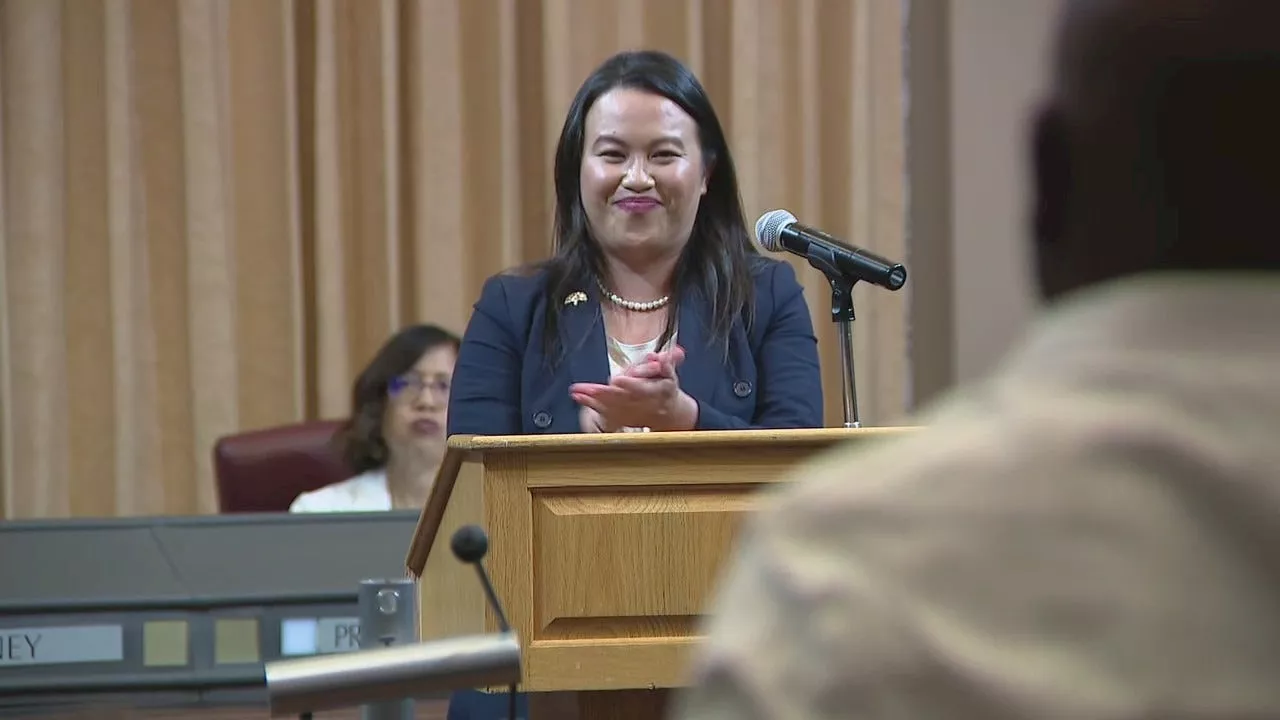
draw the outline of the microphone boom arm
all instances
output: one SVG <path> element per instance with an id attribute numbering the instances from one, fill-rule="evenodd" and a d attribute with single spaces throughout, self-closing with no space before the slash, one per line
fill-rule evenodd
<path id="1" fill-rule="evenodd" d="M 519 640 L 511 632 L 408 644 L 354 652 L 266 662 L 264 670 L 271 717 L 281 717 L 396 700 L 430 697 L 442 691 L 517 683 L 522 673 Z"/>

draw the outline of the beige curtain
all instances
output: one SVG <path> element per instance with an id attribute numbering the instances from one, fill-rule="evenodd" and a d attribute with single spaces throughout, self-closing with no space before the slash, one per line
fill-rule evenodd
<path id="1" fill-rule="evenodd" d="M 349 381 L 385 337 L 402 324 L 429 319 L 461 332 L 484 277 L 549 250 L 552 151 L 569 99 L 593 66 L 618 49 L 646 46 L 671 51 L 689 63 L 706 84 L 729 131 L 749 218 L 775 206 L 891 257 L 904 258 L 902 10 L 897 0 L 0 0 L 0 508 L 6 518 L 204 513 L 217 510 L 209 452 L 217 437 L 240 430 L 346 413 Z M 907 395 L 906 293 L 863 289 L 858 296 L 857 369 L 864 421 L 886 425 L 901 420 Z M 822 342 L 829 425 L 841 421 L 839 362 L 827 291 L 816 271 L 801 268 Z"/>

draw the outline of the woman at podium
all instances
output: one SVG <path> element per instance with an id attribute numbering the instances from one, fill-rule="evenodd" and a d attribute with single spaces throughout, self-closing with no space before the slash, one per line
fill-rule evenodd
<path id="1" fill-rule="evenodd" d="M 720 123 L 705 90 L 688 68 L 667 54 L 639 50 L 612 56 L 589 76 L 571 103 L 555 155 L 556 202 L 553 257 L 487 279 L 461 343 L 449 409 L 449 434 L 509 434 L 821 427 L 823 414 L 817 345 L 807 304 L 791 265 L 759 255 L 747 231 L 734 164 Z"/>
<path id="2" fill-rule="evenodd" d="M 747 232 L 734 164 L 715 110 L 698 80 L 680 61 L 660 52 L 639 51 L 616 54 L 595 70 L 576 93 L 563 126 L 555 157 L 555 253 L 547 260 L 488 278 L 464 334 L 455 370 L 448 419 L 448 434 L 514 434 L 821 427 L 823 414 L 817 346 L 807 304 L 790 265 L 760 256 Z M 449 720 L 506 717 L 502 696 L 457 692 L 450 702 Z"/>

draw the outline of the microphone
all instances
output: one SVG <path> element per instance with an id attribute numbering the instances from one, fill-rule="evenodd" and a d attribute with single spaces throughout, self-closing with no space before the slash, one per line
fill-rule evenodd
<path id="1" fill-rule="evenodd" d="M 847 244 L 819 230 L 799 224 L 796 217 L 787 211 L 778 209 L 767 212 L 758 219 L 755 229 L 759 245 L 773 252 L 786 251 L 805 258 L 811 266 L 823 272 L 831 287 L 831 319 L 838 324 L 842 373 L 844 424 L 846 428 L 860 428 L 855 379 L 852 324 L 854 320 L 853 288 L 857 281 L 865 281 L 895 292 L 904 286 L 907 276 L 905 267 L 862 249 Z"/>
<path id="2" fill-rule="evenodd" d="M 455 557 L 460 561 L 474 566 L 486 596 L 488 603 L 496 616 L 500 631 L 505 634 L 510 634 L 509 624 L 482 561 L 488 550 L 488 538 L 484 530 L 477 525 L 469 524 L 461 527 L 453 534 L 450 545 Z M 508 720 L 516 720 L 518 676 L 508 686 Z"/>
<path id="3" fill-rule="evenodd" d="M 864 281 L 894 291 L 901 289 L 906 282 L 907 272 L 902 264 L 893 262 L 860 248 L 845 243 L 819 230 L 799 224 L 796 217 L 787 211 L 778 209 L 764 213 L 758 220 L 755 228 L 758 241 L 762 247 L 773 252 L 786 251 L 805 258 L 815 267 L 827 274 L 834 283 L 833 273 L 851 282 Z"/>
<path id="4" fill-rule="evenodd" d="M 488 550 L 488 538 L 483 529 L 476 525 L 470 524 L 457 529 L 451 539 L 451 548 L 456 558 L 464 563 L 474 565 L 490 606 L 495 613 L 501 632 L 509 632 L 510 628 L 502 607 L 497 597 L 482 561 Z"/>
<path id="5" fill-rule="evenodd" d="M 504 685 L 509 687 L 509 720 L 516 719 L 517 699 L 516 692 L 521 675 L 521 652 L 517 636 L 513 633 L 481 562 L 488 551 L 488 535 L 477 525 L 466 525 L 454 533 L 450 546 L 458 560 L 475 566 L 489 603 L 496 613 L 501 632 L 342 653 L 270 662 L 264 666 L 270 716 L 300 715 L 352 706 L 429 697 L 441 691 Z"/>

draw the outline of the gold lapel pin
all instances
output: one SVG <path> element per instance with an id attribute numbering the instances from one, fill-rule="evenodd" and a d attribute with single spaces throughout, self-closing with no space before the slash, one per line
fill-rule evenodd
<path id="1" fill-rule="evenodd" d="M 576 291 L 566 296 L 565 305 L 571 305 L 575 306 L 588 300 L 587 295 L 582 291 Z"/>

